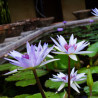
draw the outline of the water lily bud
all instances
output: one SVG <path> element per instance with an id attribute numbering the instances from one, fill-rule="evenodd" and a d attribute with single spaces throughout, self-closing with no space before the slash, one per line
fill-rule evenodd
<path id="1" fill-rule="evenodd" d="M 91 88 L 92 88 L 93 82 L 92 74 L 90 70 L 91 69 L 88 69 L 87 78 L 87 85 Z"/>

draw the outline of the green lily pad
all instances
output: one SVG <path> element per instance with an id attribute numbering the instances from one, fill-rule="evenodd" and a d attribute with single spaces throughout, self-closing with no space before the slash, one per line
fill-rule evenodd
<path id="1" fill-rule="evenodd" d="M 96 95 L 95 96 L 97 95 L 98 97 L 98 81 L 97 81 L 93 83 L 92 90 L 92 95 Z M 89 96 L 89 87 L 88 86 L 84 87 L 85 94 L 86 92 Z"/>
<path id="2" fill-rule="evenodd" d="M 47 87 L 51 89 L 58 89 L 62 83 L 63 82 L 55 82 L 50 80 L 46 80 L 45 85 L 45 87 Z"/>
<path id="3" fill-rule="evenodd" d="M 54 92 L 45 92 L 46 98 L 60 98 L 59 94 L 55 94 Z M 39 93 L 29 96 L 25 97 L 27 98 L 42 98 L 41 94 Z"/>
<path id="4" fill-rule="evenodd" d="M 86 54 L 90 57 L 91 57 L 95 56 L 98 52 L 98 42 L 97 42 L 93 44 L 86 50 L 89 51 L 93 51 L 93 53 Z M 97 36 L 97 38 L 98 38 L 98 37 Z"/>
<path id="5" fill-rule="evenodd" d="M 51 63 L 47 64 L 48 68 L 53 69 L 67 69 L 68 67 L 68 55 L 64 54 L 57 54 L 57 55 L 53 57 L 56 59 L 61 59 L 56 61 L 55 61 Z M 78 64 L 78 62 L 71 59 L 70 60 L 70 65 L 72 69 L 74 67 L 77 62 Z"/>
<path id="6" fill-rule="evenodd" d="M 7 77 L 7 78 L 4 79 L 7 81 L 16 81 L 21 80 L 34 79 L 33 71 L 31 70 L 21 70 L 23 71 L 18 71 L 17 73 Z M 47 74 L 48 72 L 44 70 L 40 69 L 35 70 L 37 71 L 38 78 L 39 77 L 40 77 Z"/>
<path id="7" fill-rule="evenodd" d="M 9 98 L 6 96 L 0 96 L 0 98 Z"/>
<path id="8" fill-rule="evenodd" d="M 92 66 L 94 67 L 90 67 L 91 73 L 93 74 L 94 73 L 98 73 L 98 66 Z M 86 67 L 80 69 L 79 68 L 78 73 L 87 73 L 88 71 Z"/>
<path id="9" fill-rule="evenodd" d="M 2 71 L 9 70 L 13 65 L 9 63 L 5 64 L 0 65 L 0 71 Z"/>
<path id="10" fill-rule="evenodd" d="M 31 85 L 35 85 L 36 84 L 36 80 L 35 79 L 31 79 L 29 80 L 23 80 L 16 82 L 16 86 L 27 87 L 25 86 Z"/>
<path id="11" fill-rule="evenodd" d="M 46 80 L 45 85 L 45 87 L 47 87 L 51 89 L 58 89 L 62 83 L 63 82 L 55 82 L 50 80 Z M 77 81 L 78 84 L 82 84 L 82 83 L 86 82 L 86 79 L 82 81 Z M 68 83 L 65 83 L 65 87 L 68 87 Z"/>

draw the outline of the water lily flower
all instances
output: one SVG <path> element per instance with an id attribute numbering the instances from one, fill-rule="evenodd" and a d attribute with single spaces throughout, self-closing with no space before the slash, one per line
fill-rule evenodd
<path id="1" fill-rule="evenodd" d="M 69 44 L 66 41 L 63 36 L 61 36 L 61 35 L 59 36 L 59 35 L 57 35 L 57 40 L 58 40 L 58 42 L 55 39 L 51 38 L 53 42 L 57 45 L 55 47 L 57 50 L 59 50 L 60 52 L 53 52 L 57 54 L 66 54 L 69 55 L 70 58 L 77 61 L 76 55 L 75 54 L 93 53 L 91 51 L 80 51 L 85 48 L 85 47 L 88 46 L 89 44 L 88 42 L 83 41 L 76 43 L 77 42 L 77 38 L 74 39 L 73 33 L 71 36 L 69 40 Z M 59 43 L 58 43 L 59 42 Z"/>
<path id="2" fill-rule="evenodd" d="M 86 79 L 86 77 L 85 73 L 77 74 L 77 70 L 75 73 L 75 68 L 73 68 L 70 75 L 70 85 L 73 89 L 79 93 L 80 93 L 78 89 L 79 88 L 81 87 L 75 82 L 79 81 L 82 81 Z M 63 72 L 58 72 L 60 73 L 56 75 L 53 75 L 53 78 L 49 78 L 53 81 L 56 82 L 62 82 L 62 83 L 58 89 L 56 93 L 63 89 L 66 83 L 68 83 L 68 75 L 61 73 Z"/>
<path id="3" fill-rule="evenodd" d="M 63 21 L 64 24 L 68 23 L 66 22 L 68 21 Z"/>
<path id="4" fill-rule="evenodd" d="M 93 15 L 98 16 L 98 9 L 96 8 L 91 10 L 94 12 L 91 12 Z"/>
<path id="5" fill-rule="evenodd" d="M 27 50 L 27 53 L 23 54 L 20 53 L 14 50 L 9 53 L 10 54 L 7 54 L 11 56 L 15 59 L 17 60 L 8 59 L 10 58 L 4 58 L 9 61 L 11 62 L 9 63 L 13 63 L 11 64 L 21 67 L 25 69 L 26 68 L 34 68 L 40 66 L 42 66 L 53 61 L 58 60 L 60 59 L 52 59 L 44 62 L 45 57 L 46 57 L 53 48 L 55 46 L 53 46 L 49 48 L 48 49 L 48 44 L 44 43 L 43 47 L 42 45 L 41 47 L 41 42 L 39 42 L 37 49 L 35 45 L 33 45 L 29 46 L 31 45 L 27 42 L 26 46 Z"/>
<path id="6" fill-rule="evenodd" d="M 91 19 L 89 22 L 92 23 L 95 21 Z"/>
<path id="7" fill-rule="evenodd" d="M 61 32 L 62 31 L 65 29 L 61 28 L 57 28 L 57 31 Z"/>

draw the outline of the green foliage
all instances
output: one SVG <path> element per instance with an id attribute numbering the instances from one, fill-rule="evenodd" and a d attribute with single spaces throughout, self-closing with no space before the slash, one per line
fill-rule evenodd
<path id="1" fill-rule="evenodd" d="M 9 10 L 7 0 L 0 0 L 0 24 L 5 24 L 11 22 Z"/>
<path id="2" fill-rule="evenodd" d="M 88 84 L 89 88 L 92 88 L 93 83 L 93 79 L 92 74 L 90 70 L 91 69 L 88 69 L 87 76 L 87 86 Z"/>
<path id="3" fill-rule="evenodd" d="M 16 86 L 27 87 L 25 86 L 31 85 L 35 85 L 36 84 L 36 80 L 34 79 L 29 79 L 27 80 L 23 80 L 16 82 Z"/>
<path id="4" fill-rule="evenodd" d="M 46 98 L 63 98 L 65 96 L 65 92 L 67 95 L 67 92 L 66 91 L 56 94 L 53 92 L 45 92 Z M 14 98 L 42 98 L 42 97 L 40 93 L 39 93 L 32 95 L 28 94 L 24 94 L 15 96 Z M 73 98 L 71 95 L 70 98 Z"/>
<path id="5" fill-rule="evenodd" d="M 46 80 L 45 85 L 45 87 L 47 87 L 51 89 L 58 89 L 62 83 L 63 82 L 55 82 L 50 80 Z"/>
<path id="6" fill-rule="evenodd" d="M 96 95 L 98 96 L 98 81 L 97 81 L 93 83 L 92 90 L 92 95 L 95 96 L 93 95 L 97 96 Z M 85 94 L 86 92 L 89 96 L 89 87 L 88 86 L 84 87 Z"/>
<path id="7" fill-rule="evenodd" d="M 0 98 L 9 98 L 6 96 L 0 96 Z"/>
<path id="8" fill-rule="evenodd" d="M 54 92 L 45 92 L 46 98 L 60 98 L 59 94 L 55 94 Z M 27 98 L 42 98 L 41 94 L 39 93 L 29 96 L 25 97 Z"/>
<path id="9" fill-rule="evenodd" d="M 90 67 L 90 70 L 92 74 L 94 73 L 98 73 L 98 66 L 92 66 L 94 67 Z M 86 73 L 87 75 L 88 69 L 85 67 L 80 69 L 79 68 L 78 73 Z"/>
<path id="10" fill-rule="evenodd" d="M 27 98 L 25 97 L 30 96 L 30 94 L 21 94 L 23 95 L 18 95 L 13 98 Z"/>
<path id="11" fill-rule="evenodd" d="M 98 52 L 98 42 L 97 42 L 93 44 L 86 50 L 89 51 L 93 51 L 93 53 L 89 53 L 88 56 L 91 57 L 95 56 Z"/>
<path id="12" fill-rule="evenodd" d="M 88 98 L 98 98 L 98 96 L 91 96 Z"/>
<path id="13" fill-rule="evenodd" d="M 55 61 L 51 63 L 47 64 L 49 69 L 53 69 L 51 70 L 58 69 L 67 69 L 68 67 L 68 56 L 65 54 L 57 54 L 57 55 L 53 57 L 56 59 L 61 59 L 56 61 Z M 71 68 L 74 67 L 75 64 L 79 62 L 77 62 L 71 59 L 70 61 L 71 63 L 70 62 Z"/>
<path id="14" fill-rule="evenodd" d="M 17 73 L 7 77 L 7 78 L 4 79 L 7 81 L 16 81 L 26 79 L 30 79 L 34 78 L 34 76 L 32 70 L 26 70 L 24 71 L 18 71 Z"/>
<path id="15" fill-rule="evenodd" d="M 31 70 L 25 70 L 21 71 L 18 71 L 17 73 L 7 77 L 6 80 L 7 81 L 16 81 L 26 79 L 26 80 L 29 79 L 33 79 L 34 78 L 33 71 Z M 35 70 L 37 71 L 38 78 L 39 77 L 40 77 L 48 73 L 47 71 L 40 69 Z"/>
<path id="16" fill-rule="evenodd" d="M 2 71 L 9 70 L 13 65 L 9 63 L 5 64 L 0 65 L 0 71 Z"/>
<path id="17" fill-rule="evenodd" d="M 46 80 L 45 85 L 45 87 L 47 87 L 51 89 L 58 89 L 62 83 L 63 82 L 55 82 L 50 80 Z M 85 82 L 87 80 L 82 80 L 84 81 L 77 81 L 78 84 L 81 84 Z M 69 86 L 68 85 L 68 83 L 65 83 L 65 87 Z"/>
<path id="18" fill-rule="evenodd" d="M 17 81 L 16 84 L 16 86 L 19 86 L 24 87 L 30 85 L 35 85 L 36 83 L 36 79 L 35 81 L 34 75 L 32 70 L 25 70 L 23 71 L 18 71 L 17 73 L 7 77 L 7 78 L 4 79 L 7 81 Z M 40 77 L 47 74 L 48 72 L 44 70 L 40 69 L 35 70 L 37 71 L 38 78 L 39 77 Z"/>

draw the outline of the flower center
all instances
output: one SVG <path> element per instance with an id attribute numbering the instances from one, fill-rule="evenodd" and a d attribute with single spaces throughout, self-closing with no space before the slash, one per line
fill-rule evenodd
<path id="1" fill-rule="evenodd" d="M 68 49 L 72 46 L 70 46 L 67 44 L 65 44 L 64 47 L 67 51 L 68 51 Z"/>
<path id="2" fill-rule="evenodd" d="M 67 51 L 69 51 L 67 50 L 71 47 L 74 47 L 74 50 L 76 50 L 77 46 L 74 45 L 76 44 L 72 45 L 65 44 L 64 47 Z"/>
<path id="3" fill-rule="evenodd" d="M 29 59 L 29 55 L 27 54 L 22 55 L 23 58 Z"/>
<path id="4" fill-rule="evenodd" d="M 66 77 L 62 77 L 62 79 L 66 80 Z"/>

